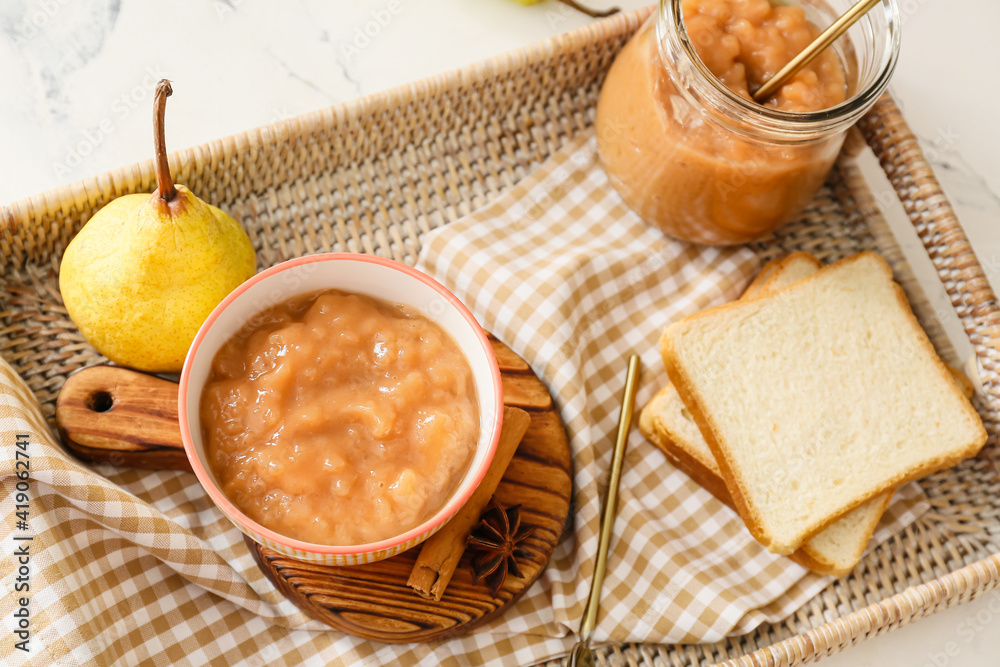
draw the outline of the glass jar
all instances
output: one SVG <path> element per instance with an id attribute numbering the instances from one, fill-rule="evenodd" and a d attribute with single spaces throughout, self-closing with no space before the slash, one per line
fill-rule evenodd
<path id="1" fill-rule="evenodd" d="M 683 22 L 682 0 L 661 0 L 659 9 L 630 40 L 616 58 L 601 90 L 596 117 L 597 142 L 601 159 L 610 180 L 628 206 L 646 222 L 677 238 L 703 244 L 724 245 L 744 243 L 767 234 L 797 215 L 814 197 L 835 161 L 847 131 L 883 94 L 896 64 L 899 46 L 899 13 L 895 0 L 883 0 L 831 46 L 843 71 L 847 100 L 825 110 L 797 113 L 760 105 L 734 92 L 714 76 L 697 53 Z M 855 0 L 795 0 L 813 24 L 825 27 L 852 5 Z"/>

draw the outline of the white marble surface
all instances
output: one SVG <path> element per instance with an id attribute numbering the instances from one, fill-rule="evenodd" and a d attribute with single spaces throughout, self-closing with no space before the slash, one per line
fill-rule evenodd
<path id="1" fill-rule="evenodd" d="M 472 62 L 584 24 L 588 19 L 551 0 L 532 7 L 521 7 L 508 0 L 301 0 L 281 3 L 258 0 L 178 0 L 156 3 L 137 0 L 4 0 L 0 6 L 0 203 L 150 157 L 152 148 L 150 124 L 151 92 L 157 79 L 168 76 L 176 85 L 168 110 L 168 147 L 193 145 Z M 1000 60 L 1000 4 L 992 0 L 900 0 L 904 18 L 902 56 L 892 89 L 933 162 L 994 285 L 1000 284 L 1000 146 L 995 119 L 1000 97 L 996 83 Z M 1000 663 L 1000 592 L 860 645 L 823 662 L 831 667 L 981 667 Z M 899 236 L 941 313 L 950 308 L 905 220 L 884 195 Z M 644 0 L 621 0 L 626 10 L 644 5 Z M 609 7 L 609 0 L 590 0 L 595 7 Z M 960 331 L 953 322 L 950 330 L 960 339 Z"/>

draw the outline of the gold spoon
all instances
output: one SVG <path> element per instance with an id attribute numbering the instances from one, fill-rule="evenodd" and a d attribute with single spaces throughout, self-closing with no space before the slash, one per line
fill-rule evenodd
<path id="1" fill-rule="evenodd" d="M 809 63 L 838 38 L 859 19 L 882 0 L 860 0 L 849 9 L 823 32 L 810 44 L 757 90 L 752 96 L 755 101 L 762 103 L 769 99 L 793 76 Z"/>
<path id="2" fill-rule="evenodd" d="M 580 639 L 574 646 L 570 655 L 570 667 L 592 667 L 594 663 L 593 655 L 589 647 L 591 636 L 595 629 L 612 530 L 616 512 L 617 496 L 625 450 L 632 421 L 639 368 L 639 356 L 634 354 L 630 356 L 611 470 L 603 514 L 602 513 L 597 558 L 591 586 L 580 631 Z"/>

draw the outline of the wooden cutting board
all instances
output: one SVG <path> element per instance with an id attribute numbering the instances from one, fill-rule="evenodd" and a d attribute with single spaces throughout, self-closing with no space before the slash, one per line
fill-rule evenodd
<path id="1" fill-rule="evenodd" d="M 505 404 L 527 410 L 532 420 L 494 496 L 505 506 L 520 504 L 522 523 L 534 528 L 524 545 L 528 558 L 517 561 L 524 578 L 509 576 L 495 597 L 485 583 L 473 584 L 469 553 L 465 554 L 441 601 L 426 600 L 405 585 L 420 547 L 372 564 L 353 566 L 324 566 L 289 558 L 244 538 L 257 564 L 278 590 L 310 616 L 334 628 L 365 639 L 394 643 L 428 641 L 455 637 L 502 614 L 540 576 L 567 527 L 572 489 L 571 455 L 565 429 L 548 392 L 526 362 L 491 335 L 491 341 L 501 369 Z M 182 446 L 177 415 L 177 385 L 169 380 L 113 366 L 98 366 L 78 371 L 65 382 L 57 400 L 56 420 L 66 449 L 84 461 L 147 469 L 191 470 Z"/>

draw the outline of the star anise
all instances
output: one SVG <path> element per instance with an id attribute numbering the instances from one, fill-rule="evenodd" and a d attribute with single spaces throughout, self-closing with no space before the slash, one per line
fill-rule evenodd
<path id="1" fill-rule="evenodd" d="M 505 509 L 494 496 L 487 509 L 482 515 L 479 522 L 467 539 L 467 546 L 478 552 L 472 558 L 473 578 L 474 584 L 485 580 L 495 598 L 509 573 L 519 578 L 523 576 L 517 565 L 517 558 L 524 558 L 528 556 L 527 552 L 517 546 L 533 533 L 533 528 L 520 526 L 519 504 Z"/>

